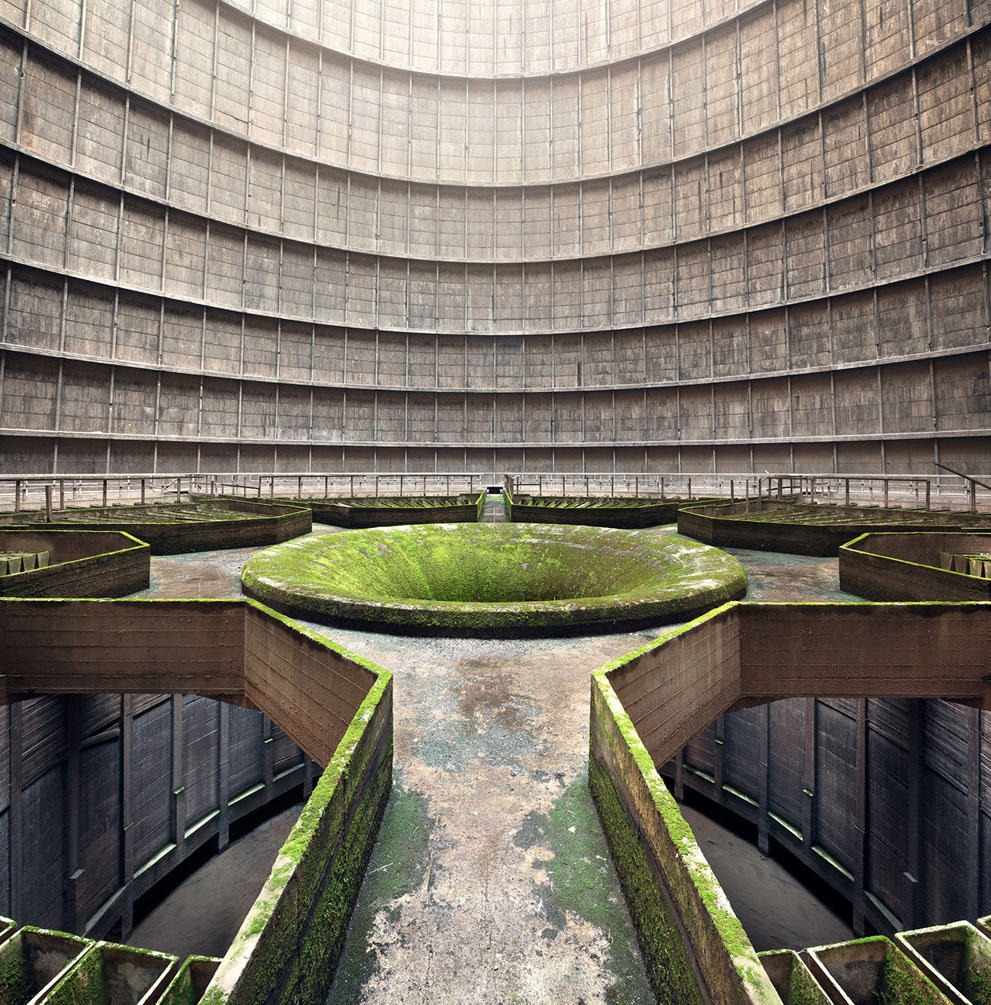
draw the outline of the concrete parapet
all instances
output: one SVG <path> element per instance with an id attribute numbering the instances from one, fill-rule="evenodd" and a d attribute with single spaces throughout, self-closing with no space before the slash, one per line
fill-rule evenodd
<path id="1" fill-rule="evenodd" d="M 178 964 L 176 956 L 105 942 L 98 942 L 91 945 L 55 982 L 41 1000 L 52 1005 L 157 1005 Z"/>
<path id="2" fill-rule="evenodd" d="M 954 924 L 934 927 L 896 934 L 893 939 L 906 954 L 932 981 L 954 1005 L 984 1005 L 991 997 L 991 939 L 966 920 Z"/>
<path id="3" fill-rule="evenodd" d="M 344 499 L 302 499 L 297 501 L 310 509 L 314 520 L 348 528 L 362 528 L 379 526 L 430 523 L 476 522 L 480 520 L 485 498 L 484 492 L 477 496 L 467 494 L 448 496 L 410 497 L 360 497 Z"/>
<path id="4" fill-rule="evenodd" d="M 629 529 L 637 529 L 676 522 L 679 507 L 719 502 L 718 498 L 672 498 L 664 499 L 648 497 L 634 498 L 585 498 L 581 497 L 520 495 L 515 497 L 507 493 L 506 502 L 509 519 L 514 522 L 580 524 Z"/>
<path id="5" fill-rule="evenodd" d="M 150 580 L 150 548 L 146 543 L 124 532 L 106 531 L 28 529 L 20 530 L 0 529 L 0 552 L 16 549 L 48 552 L 48 565 L 0 578 L 0 596 L 17 597 L 90 597 L 95 595 L 110 597 L 124 596 L 148 588 Z"/>
<path id="6" fill-rule="evenodd" d="M 160 998 L 159 1005 L 197 1005 L 217 970 L 220 960 L 215 958 L 196 956 L 190 956 L 183 962 Z"/>
<path id="7" fill-rule="evenodd" d="M 88 940 L 59 932 L 47 931 L 27 925 L 14 933 L 0 948 L 0 1000 L 7 1005 L 25 1005 L 29 1002 L 42 1001 L 57 981 L 93 944 Z"/>
<path id="8" fill-rule="evenodd" d="M 680 509 L 677 516 L 679 532 L 715 546 L 776 551 L 815 556 L 836 556 L 841 545 L 861 535 L 869 533 L 904 533 L 940 530 L 946 533 L 991 530 L 991 515 L 954 512 L 911 510 L 892 508 L 793 503 L 762 500 L 707 506 L 696 505 Z"/>
<path id="9" fill-rule="evenodd" d="M 806 696 L 840 697 L 949 698 L 989 708 L 985 655 L 991 645 L 991 606 L 968 604 L 729 604 L 648 644 L 593 674 L 589 780 L 636 924 L 652 981 L 661 1001 L 689 1001 L 677 982 L 687 980 L 697 993 L 718 1002 L 778 1000 L 767 979 L 754 977 L 755 954 L 656 770 L 721 713 L 785 697 Z M 685 957 L 672 956 L 669 940 L 676 935 L 686 948 Z M 928 658 L 923 667 L 916 658 L 923 646 Z M 700 971 L 693 971 L 684 960 L 699 960 Z"/>
<path id="10" fill-rule="evenodd" d="M 949 1001 L 921 971 L 917 969 L 899 948 L 887 938 L 878 936 L 860 940 L 811 949 L 806 952 L 810 970 L 835 1005 L 876 1005 L 950 1005 Z"/>
<path id="11" fill-rule="evenodd" d="M 781 998 L 783 1005 L 832 1005 L 823 988 L 818 984 L 799 954 L 793 950 L 783 949 L 759 953 L 759 958 L 771 982 Z"/>
<path id="12" fill-rule="evenodd" d="M 97 530 L 129 533 L 150 546 L 151 553 L 157 555 L 275 544 L 309 532 L 313 526 L 309 509 L 297 504 L 250 501 L 234 497 L 203 498 L 186 503 L 165 503 L 146 506 L 123 506 L 56 511 L 51 522 L 41 510 L 0 515 L 0 526 L 16 527 L 44 523 L 46 530 Z"/>
<path id="13" fill-rule="evenodd" d="M 991 578 L 942 566 L 942 555 L 968 555 L 991 550 L 991 534 L 931 531 L 921 533 L 865 534 L 839 547 L 839 567 L 840 589 L 870 600 L 960 600 L 991 601 Z"/>
<path id="14" fill-rule="evenodd" d="M 715 1002 L 725 1005 L 778 1002 L 778 998 L 747 937 L 652 761 L 605 668 L 593 674 L 592 685 L 589 782 L 640 939 L 649 978 L 658 1001 L 675 1005 Z M 723 617 L 699 619 L 718 634 L 723 627 Z M 736 693 L 731 660 L 729 693 Z"/>
<path id="15" fill-rule="evenodd" d="M 169 989 L 170 1001 L 248 1002 L 320 1002 L 330 980 L 390 788 L 392 756 L 392 675 L 252 601 L 97 601 L 1 600 L 0 631 L 6 642 L 7 700 L 37 693 L 156 692 L 206 693 L 257 705 L 326 769 L 276 862 L 269 880 L 204 995 L 199 994 L 204 967 L 187 968 L 185 979 Z M 28 961 L 10 973 L 34 972 L 32 987 L 57 976 L 50 965 L 39 971 L 33 962 L 34 944 L 87 947 L 79 938 L 65 944 L 37 938 L 26 929 L 0 947 L 0 980 L 6 972 L 3 955 Z"/>

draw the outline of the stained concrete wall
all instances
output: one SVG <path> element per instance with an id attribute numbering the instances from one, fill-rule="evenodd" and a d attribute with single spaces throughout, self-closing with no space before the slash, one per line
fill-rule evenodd
<path id="1" fill-rule="evenodd" d="M 286 734 L 299 739 L 324 770 L 267 882 L 205 995 L 210 1002 L 323 1001 L 392 783 L 392 675 L 252 601 L 72 601 L 4 600 L 0 602 L 0 632 L 5 641 L 5 702 L 9 704 L 10 787 L 10 810 L 6 813 L 11 853 L 11 904 L 26 906 L 18 886 L 46 862 L 45 893 L 57 905 L 66 857 L 75 868 L 68 878 L 70 892 L 78 893 L 90 870 L 79 867 L 79 854 L 96 855 L 94 870 L 124 869 L 124 887 L 113 892 L 112 909 L 125 902 L 123 921 L 127 927 L 133 896 L 176 865 L 190 849 L 189 834 L 215 834 L 217 817 L 223 840 L 236 802 L 251 810 L 271 795 L 272 780 L 292 788 L 296 764 L 273 779 L 273 734 L 264 736 L 265 778 L 245 779 L 231 737 L 231 719 L 222 716 L 218 747 L 220 807 L 210 801 L 210 741 L 203 735 L 186 762 L 181 712 L 196 695 L 222 693 L 242 706 L 257 704 L 285 726 Z M 81 773 L 79 737 L 88 737 L 84 750 L 111 735 L 82 728 L 77 707 L 65 767 L 52 771 L 54 784 L 32 816 L 24 803 L 22 789 L 25 694 L 122 693 L 120 793 L 113 792 L 113 764 Z M 174 691 L 171 751 L 167 716 L 146 714 L 153 726 L 139 735 L 130 692 Z M 114 810 L 101 817 L 80 782 L 85 780 L 120 800 L 121 835 L 106 826 Z M 194 774 L 187 784 L 207 797 L 207 816 L 187 826 L 184 771 Z M 30 860 L 21 840 L 25 823 L 34 824 L 40 809 L 56 819 L 29 832 L 36 861 Z M 89 929 L 94 923 L 75 901 L 64 909 L 69 928 Z M 64 741 L 57 729 L 28 734 L 35 744 L 60 746 Z M 58 847 L 48 831 L 68 833 L 67 851 Z"/>
<path id="2" fill-rule="evenodd" d="M 991 777 L 986 762 L 991 726 L 989 713 L 959 701 L 921 700 L 968 668 L 979 676 L 987 650 L 985 610 L 962 604 L 949 619 L 942 604 L 891 605 L 845 608 L 766 606 L 745 632 L 743 648 L 752 666 L 761 666 L 764 682 L 750 681 L 757 692 L 825 695 L 832 676 L 835 696 L 843 693 L 834 673 L 862 678 L 861 690 L 848 689 L 848 697 L 795 697 L 720 715 L 663 767 L 677 795 L 694 790 L 752 825 L 763 851 L 774 845 L 787 851 L 852 903 L 855 928 L 889 931 L 981 915 L 991 907 L 991 876 L 985 851 L 991 838 Z M 803 687 L 792 668 L 805 665 L 812 680 Z M 899 698 L 875 697 L 886 684 Z M 918 653 L 925 652 L 923 682 Z"/>
<path id="3" fill-rule="evenodd" d="M 928 599 L 986 601 L 991 600 L 991 578 L 954 571 L 941 566 L 941 554 L 958 555 L 991 554 L 991 534 L 958 534 L 931 532 L 922 534 L 868 534 L 851 541 L 839 550 L 840 588 L 846 592 L 872 600 L 923 600 Z"/>
<path id="4" fill-rule="evenodd" d="M 172 623 L 154 603 L 131 605 L 125 622 L 137 632 L 152 631 L 150 648 L 118 649 L 116 662 L 106 637 L 121 630 L 121 612 L 110 603 L 66 601 L 34 607 L 23 601 L 15 626 L 6 605 L 0 615 L 5 672 L 51 666 L 65 696 L 13 697 L 0 708 L 0 912 L 21 921 L 101 936 L 118 927 L 128 932 L 134 901 L 206 843 L 226 845 L 231 824 L 295 788 L 309 789 L 311 764 L 286 733 L 256 709 L 237 707 L 197 694 L 149 694 L 139 677 L 170 659 L 188 668 L 237 667 L 243 660 L 243 618 L 231 620 L 232 605 L 168 604 Z M 41 678 L 30 681 L 29 693 L 50 690 Z M 118 686 L 129 694 L 79 694 Z M 66 613 L 62 635 L 49 611 Z M 224 686 L 238 684 L 238 674 L 229 669 Z M 129 683 L 117 672 L 129 665 L 133 672 Z"/>
<path id="5" fill-rule="evenodd" d="M 50 559 L 47 566 L 0 578 L 0 595 L 10 597 L 60 597 L 125 596 L 148 588 L 150 584 L 150 550 L 147 544 L 126 533 L 91 531 L 0 530 L 0 552 L 47 552 Z"/>
<path id="6" fill-rule="evenodd" d="M 883 3 L 754 2 L 741 9 L 561 3 L 353 8 L 328 2 L 290 10 L 195 1 L 172 8 L 112 1 L 91 12 L 72 2 L 25 7 L 8 0 L 1 25 L 0 246 L 6 259 L 0 423 L 10 467 L 23 470 L 639 469 L 931 470 L 932 459 L 980 464 L 991 419 L 988 352 L 991 87 L 988 5 L 918 0 L 892 11 Z"/>
<path id="7" fill-rule="evenodd" d="M 673 769 L 676 794 L 689 785 L 756 823 L 762 848 L 773 838 L 853 901 L 855 923 L 889 930 L 984 913 L 988 904 L 989 876 L 981 849 L 987 840 L 991 793 L 981 754 L 988 713 L 957 702 L 990 707 L 985 661 L 990 627 L 988 604 L 730 604 L 648 645 L 592 675 L 590 781 L 661 1001 L 692 1000 L 675 984 L 687 971 L 664 958 L 672 926 L 706 964 L 693 983 L 717 1001 L 762 1001 L 760 987 L 743 979 L 752 949 L 699 863 L 700 852 L 656 772 L 698 727 L 698 717 L 714 717 L 715 708 L 759 706 L 720 716 L 679 753 Z M 784 695 L 821 695 L 833 698 L 777 700 Z M 959 701 L 918 701 L 943 695 Z"/>

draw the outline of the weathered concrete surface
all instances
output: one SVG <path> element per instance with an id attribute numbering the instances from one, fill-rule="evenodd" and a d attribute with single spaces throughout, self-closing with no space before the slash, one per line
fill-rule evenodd
<path id="1" fill-rule="evenodd" d="M 300 803 L 282 811 L 263 822 L 202 865 L 171 892 L 141 921 L 135 926 L 127 940 L 129 945 L 173 953 L 182 959 L 192 954 L 223 956 L 238 930 L 244 917 L 260 891 L 277 853 L 287 837 L 304 804 Z"/>
<path id="2" fill-rule="evenodd" d="M 395 670 L 395 774 L 393 791 L 359 899 L 330 1002 L 633 1002 L 651 1001 L 625 906 L 586 785 L 588 671 L 657 634 L 642 632 L 588 639 L 512 641 L 422 640 L 322 628 L 346 646 Z M 735 551 L 748 570 L 751 598 L 763 600 L 851 599 L 837 592 L 837 560 Z M 240 568 L 255 549 L 153 558 L 153 592 L 157 596 L 238 596 Z M 809 945 L 822 941 L 815 899 L 789 877 L 781 877 L 794 908 L 796 931 L 788 943 Z M 753 880 L 737 898 L 759 898 L 765 892 L 761 867 L 754 867 Z"/>
<path id="3" fill-rule="evenodd" d="M 368 633 L 334 631 L 335 638 L 362 655 L 396 668 L 395 725 L 397 780 L 330 1002 L 647 1002 L 651 1000 L 635 939 L 586 784 L 588 672 L 646 640 L 648 632 L 563 640 L 518 641 L 396 638 Z"/>
<path id="4" fill-rule="evenodd" d="M 681 811 L 755 948 L 759 952 L 769 949 L 785 948 L 802 949 L 818 939 L 822 943 L 840 942 L 855 937 L 848 921 L 803 886 L 776 860 L 760 852 L 755 844 L 693 806 L 681 805 Z"/>

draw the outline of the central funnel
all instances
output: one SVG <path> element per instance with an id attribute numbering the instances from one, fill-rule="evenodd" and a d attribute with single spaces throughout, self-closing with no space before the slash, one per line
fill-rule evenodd
<path id="1" fill-rule="evenodd" d="M 286 613 L 317 621 L 414 635 L 515 636 L 606 632 L 642 625 L 685 620 L 746 592 L 746 575 L 737 560 L 715 548 L 667 534 L 583 526 L 462 523 L 373 528 L 299 539 L 261 552 L 246 564 L 241 579 L 246 594 Z"/>

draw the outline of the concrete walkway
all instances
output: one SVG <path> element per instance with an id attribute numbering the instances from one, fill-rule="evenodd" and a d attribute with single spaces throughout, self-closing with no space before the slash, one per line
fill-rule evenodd
<path id="1" fill-rule="evenodd" d="M 344 953 L 328 1003 L 644 1003 L 652 1001 L 635 937 L 586 783 L 590 671 L 645 642 L 665 629 L 584 638 L 531 640 L 422 639 L 310 626 L 394 671 L 395 777 L 393 791 L 348 934 Z M 239 596 L 239 570 L 255 549 L 153 559 L 152 596 Z M 836 599 L 836 561 L 740 553 L 751 575 L 751 599 Z M 808 902 L 794 913 L 814 915 L 816 901 L 796 887 Z"/>

